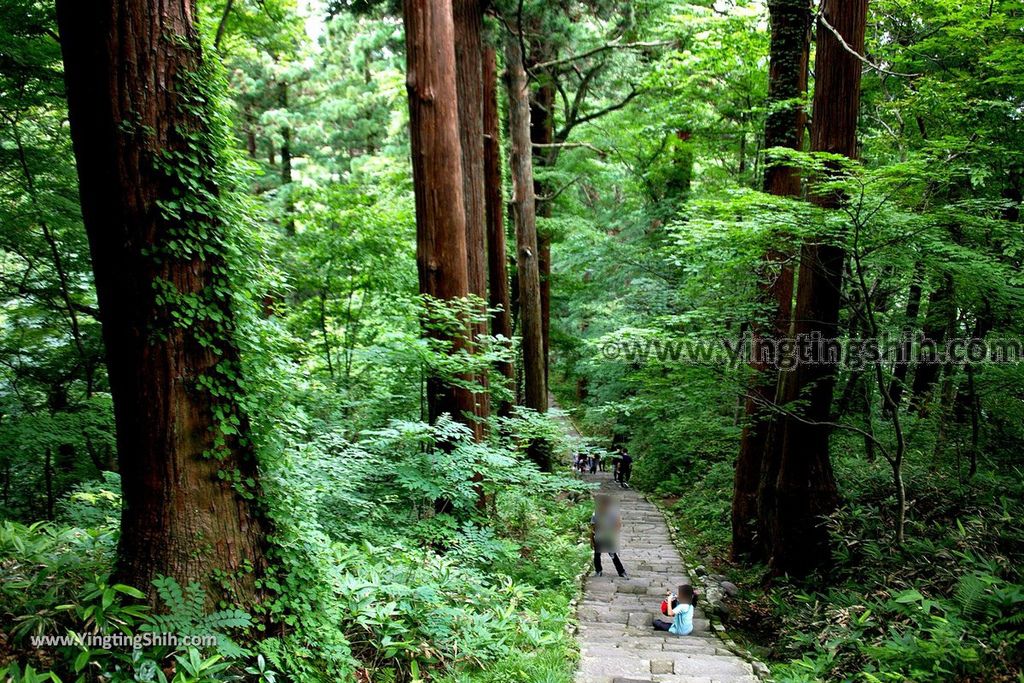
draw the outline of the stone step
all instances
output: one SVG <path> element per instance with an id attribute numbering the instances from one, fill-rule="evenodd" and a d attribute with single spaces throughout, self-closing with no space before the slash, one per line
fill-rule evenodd
<path id="1" fill-rule="evenodd" d="M 596 677 L 607 676 L 617 676 L 636 677 L 658 675 L 691 676 L 705 676 L 713 678 L 753 676 L 753 672 L 749 664 L 734 655 L 724 656 L 709 654 L 688 655 L 676 654 L 672 657 L 667 656 L 674 653 L 663 653 L 658 658 L 646 659 L 641 657 L 614 655 L 608 656 L 584 655 L 579 672 Z"/>

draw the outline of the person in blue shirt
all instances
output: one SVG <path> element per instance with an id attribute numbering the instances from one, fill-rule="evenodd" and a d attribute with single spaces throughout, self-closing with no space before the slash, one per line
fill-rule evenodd
<path id="1" fill-rule="evenodd" d="M 676 595 L 669 591 L 666 601 L 668 608 L 668 616 L 673 617 L 671 622 L 659 619 L 655 620 L 653 625 L 656 630 L 665 631 L 680 636 L 689 635 L 693 630 L 693 617 L 695 606 L 695 592 L 690 584 L 679 585 Z"/>

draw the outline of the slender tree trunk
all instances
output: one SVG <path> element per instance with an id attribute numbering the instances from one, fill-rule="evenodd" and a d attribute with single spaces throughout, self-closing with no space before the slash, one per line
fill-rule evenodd
<path id="1" fill-rule="evenodd" d="M 768 437 L 777 416 L 771 411 L 779 379 L 778 362 L 772 345 L 761 343 L 765 330 L 779 340 L 789 335 L 794 279 L 790 256 L 781 250 L 771 249 L 765 253 L 759 278 L 761 302 L 769 307 L 768 327 L 756 321 L 752 326 L 753 375 L 745 404 L 745 422 L 735 469 L 732 511 L 733 558 L 745 555 L 761 556 L 764 546 L 755 532 L 762 465 L 772 445 Z M 769 101 L 774 103 L 799 101 L 806 94 L 811 14 L 809 0 L 778 0 L 769 4 L 771 27 Z M 765 146 L 802 149 L 806 116 L 803 107 L 795 104 L 774 110 L 765 124 Z M 798 170 L 790 166 L 774 164 L 765 171 L 764 191 L 775 195 L 797 197 L 801 191 L 801 180 Z"/>
<path id="2" fill-rule="evenodd" d="M 488 254 L 489 306 L 496 310 L 491 319 L 491 333 L 512 339 L 511 310 L 504 217 L 503 193 L 497 75 L 497 55 L 493 48 L 487 47 L 484 51 L 483 76 L 483 113 L 486 232 L 486 239 Z M 497 369 L 509 384 L 509 389 L 514 390 L 515 377 L 513 362 L 501 362 Z M 499 415 L 508 415 L 511 409 L 511 403 L 505 400 L 498 408 Z"/>
<path id="3" fill-rule="evenodd" d="M 539 85 L 530 105 L 530 133 L 535 166 L 546 167 L 554 156 L 553 151 L 550 147 L 554 140 L 554 121 L 553 114 L 555 103 L 556 90 L 550 76 L 546 76 Z M 551 252 L 550 235 L 539 229 L 537 237 L 540 284 L 543 354 L 545 378 L 549 370 L 550 336 L 550 302 Z M 550 199 L 538 199 L 536 211 L 539 217 L 549 219 L 552 215 L 552 204 Z M 534 195 L 539 198 L 550 196 L 551 192 L 544 182 L 534 178 Z"/>
<path id="4" fill-rule="evenodd" d="M 318 297 L 319 309 L 319 318 L 320 328 L 323 339 L 324 354 L 330 379 L 333 380 L 335 376 L 332 358 L 332 348 L 327 320 L 327 312 L 326 308 L 327 294 L 326 290 L 321 290 Z"/>
<path id="5" fill-rule="evenodd" d="M 94 384 L 94 365 L 90 356 L 86 351 L 72 294 L 72 288 L 69 276 L 64 266 L 63 259 L 57 240 L 38 205 L 38 196 L 35 180 L 35 176 L 30 167 L 18 124 L 13 121 L 11 128 L 18 158 L 29 199 L 38 212 L 38 222 L 42 235 L 48 246 L 55 270 L 58 277 L 59 291 L 68 318 L 71 334 L 82 365 L 86 388 L 86 398 L 91 398 Z"/>
<path id="6" fill-rule="evenodd" d="M 976 388 L 975 375 L 976 371 L 974 365 L 969 363 L 966 367 L 968 400 L 970 410 L 971 438 L 969 456 L 969 469 L 968 476 L 973 477 L 977 472 L 980 435 L 980 401 Z"/>
<path id="7" fill-rule="evenodd" d="M 266 520 L 252 501 L 259 499 L 257 462 L 249 441 L 249 424 L 237 401 L 239 364 L 230 299 L 224 256 L 226 227 L 212 205 L 203 213 L 177 215 L 166 209 L 175 202 L 206 201 L 219 194 L 216 172 L 219 134 L 211 126 L 210 98 L 196 92 L 202 58 L 192 3 L 125 0 L 114 3 L 57 0 L 57 14 L 64 61 L 71 135 L 78 167 L 83 218 L 90 245 L 114 407 L 124 502 L 116 579 L 146 590 L 157 573 L 172 576 L 184 585 L 196 580 L 206 589 L 209 601 L 220 599 L 250 605 L 259 597 L 255 579 L 265 566 Z M 211 315 L 200 315 L 188 326 L 176 322 L 177 296 L 197 297 Z M 201 242 L 204 250 L 183 248 L 178 240 L 185 231 Z M 236 489 L 228 472 L 251 484 L 248 490 Z M 225 390 L 216 394 L 203 389 L 209 381 Z M 202 185 L 202 195 L 195 194 L 189 183 Z"/>
<path id="8" fill-rule="evenodd" d="M 487 302 L 487 269 L 483 109 L 483 14 L 480 0 L 454 0 L 453 5 L 460 141 L 462 154 L 463 190 L 466 220 L 467 246 L 468 292 Z M 475 395 L 475 413 L 478 419 L 474 429 L 477 440 L 483 439 L 485 422 L 490 413 L 489 396 L 486 390 L 489 378 L 484 371 L 475 380 L 485 389 Z M 487 332 L 486 311 L 479 310 L 479 319 L 472 324 L 474 342 Z"/>
<path id="9" fill-rule="evenodd" d="M 280 152 L 281 162 L 280 176 L 281 184 L 281 191 L 285 196 L 284 219 L 285 232 L 289 235 L 295 235 L 294 202 L 292 195 L 293 169 L 292 164 L 292 132 L 290 124 L 286 122 L 281 128 L 282 144 Z M 282 111 L 287 112 L 289 105 L 289 83 L 281 82 L 278 86 L 278 104 Z"/>
<path id="10" fill-rule="evenodd" d="M 417 260 L 420 293 L 442 302 L 465 298 L 468 293 L 468 278 L 465 203 L 457 96 L 453 17 L 450 0 L 405 0 L 404 8 L 407 54 L 407 84 L 410 115 L 411 143 L 417 230 Z M 428 420 L 432 423 L 445 413 L 467 424 L 474 425 L 475 403 L 473 392 L 433 373 L 427 379 Z M 454 352 L 465 347 L 468 329 L 451 333 L 431 326 L 427 333 L 450 343 Z"/>
<path id="11" fill-rule="evenodd" d="M 942 367 L 938 360 L 938 346 L 944 342 L 956 319 L 956 308 L 954 302 L 953 282 L 951 277 L 947 275 L 940 286 L 930 294 L 925 319 L 922 330 L 923 340 L 933 344 L 935 348 L 923 348 L 918 361 L 911 390 L 910 409 L 922 415 L 926 415 L 932 390 L 939 377 Z"/>
<path id="12" fill-rule="evenodd" d="M 942 368 L 942 374 L 943 380 L 940 393 L 937 430 L 935 443 L 932 456 L 932 463 L 931 467 L 934 472 L 938 469 L 938 461 L 945 448 L 948 438 L 949 423 L 953 415 L 958 388 L 956 380 L 957 368 L 951 363 L 946 363 Z"/>
<path id="13" fill-rule="evenodd" d="M 830 419 L 837 363 L 831 362 L 835 343 L 810 344 L 811 363 L 802 363 L 787 376 L 782 394 L 786 403 L 798 398 L 807 399 L 806 407 L 788 407 L 796 415 L 785 421 L 772 501 L 774 508 L 766 522 L 769 566 L 773 575 L 791 574 L 800 577 L 830 560 L 828 534 L 820 519 L 833 511 L 839 499 L 829 455 L 830 428 L 825 423 Z M 863 52 L 868 0 L 824 0 L 821 16 L 843 37 L 846 47 L 820 20 L 817 31 L 816 76 L 810 149 L 856 158 L 857 123 L 862 63 L 846 49 Z M 830 243 L 806 243 L 802 246 L 793 327 L 799 338 L 810 339 L 816 334 L 823 340 L 833 340 L 837 337 L 845 254 L 841 246 Z M 843 198 L 833 192 L 812 192 L 812 201 L 825 208 L 836 208 Z"/>
<path id="14" fill-rule="evenodd" d="M 54 473 L 52 451 L 51 447 L 45 448 L 44 473 L 44 479 L 46 499 L 45 519 L 52 520 L 54 516 L 54 496 L 53 473 Z"/>
<path id="15" fill-rule="evenodd" d="M 888 392 L 894 406 L 898 409 L 900 405 L 910 366 L 912 347 L 912 336 L 915 330 L 920 309 L 922 290 L 920 282 L 916 281 L 910 285 L 905 313 L 905 321 L 903 331 L 904 339 L 897 351 L 897 356 Z M 883 406 L 883 413 L 889 417 L 888 406 Z"/>
<path id="16" fill-rule="evenodd" d="M 516 228 L 516 242 L 524 384 L 524 403 L 526 407 L 546 413 L 548 404 L 543 346 L 541 293 L 537 242 L 534 185 L 530 133 L 530 110 L 528 84 L 519 43 L 516 36 L 506 39 L 506 64 L 508 75 L 510 145 L 510 165 L 513 188 L 513 215 Z M 551 468 L 550 456 L 536 448 L 533 456 L 541 468 L 547 470 Z"/>

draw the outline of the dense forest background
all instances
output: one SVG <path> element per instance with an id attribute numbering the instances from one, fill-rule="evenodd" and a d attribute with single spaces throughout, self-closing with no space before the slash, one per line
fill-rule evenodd
<path id="1" fill-rule="evenodd" d="M 1024 393 L 1023 339 L 1024 9 L 1017 0 L 635 1 L 532 1 L 216 0 L 189 2 L 0 0 L 0 668 L 9 681 L 572 681 L 572 607 L 587 560 L 588 488 L 563 463 L 571 452 L 631 452 L 634 486 L 660 501 L 679 529 L 686 558 L 739 584 L 717 617 L 783 681 L 1021 680 L 1024 631 Z M 857 362 L 787 366 L 792 350 L 749 358 L 734 350 L 797 334 L 891 341 L 894 355 L 860 354 Z M 102 649 L 81 641 L 41 648 L 33 636 L 166 633 L 214 634 L 217 645 Z M 586 437 L 573 440 L 549 414 L 549 389 Z M 978 354 L 942 355 L 953 341 Z"/>

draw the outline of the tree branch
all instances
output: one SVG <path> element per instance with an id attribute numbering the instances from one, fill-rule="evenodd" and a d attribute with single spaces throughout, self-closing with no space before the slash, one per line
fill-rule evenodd
<path id="1" fill-rule="evenodd" d="M 233 0 L 227 0 L 220 20 L 217 27 L 214 40 L 213 42 L 214 48 L 219 48 L 225 32 L 227 21 L 233 6 Z"/>
<path id="2" fill-rule="evenodd" d="M 914 78 L 919 77 L 923 74 L 917 73 L 901 73 L 888 70 L 873 63 L 863 56 L 849 45 L 838 31 L 826 20 L 823 14 L 819 13 L 818 20 L 838 41 L 845 51 L 852 55 L 868 67 L 882 74 L 905 78 Z"/>
<path id="3" fill-rule="evenodd" d="M 572 55 L 567 57 L 536 64 L 534 68 L 541 69 L 548 69 L 584 59 L 603 52 L 618 49 L 643 49 L 670 45 L 674 44 L 674 41 L 652 41 L 648 42 L 617 43 L 612 42 L 584 52 L 577 55 Z"/>
<path id="4" fill-rule="evenodd" d="M 553 193 L 544 195 L 536 195 L 535 198 L 537 202 L 549 202 L 554 200 L 563 193 L 563 192 L 577 183 L 584 177 L 582 176 L 577 176 L 562 186 Z"/>
<path id="5" fill-rule="evenodd" d="M 571 120 L 567 120 L 566 124 L 558 131 L 555 137 L 559 141 L 564 142 L 575 127 L 594 120 L 614 111 L 621 110 L 641 93 L 635 86 L 631 86 L 631 91 L 624 99 L 619 102 L 596 111 L 588 115 Z"/>

